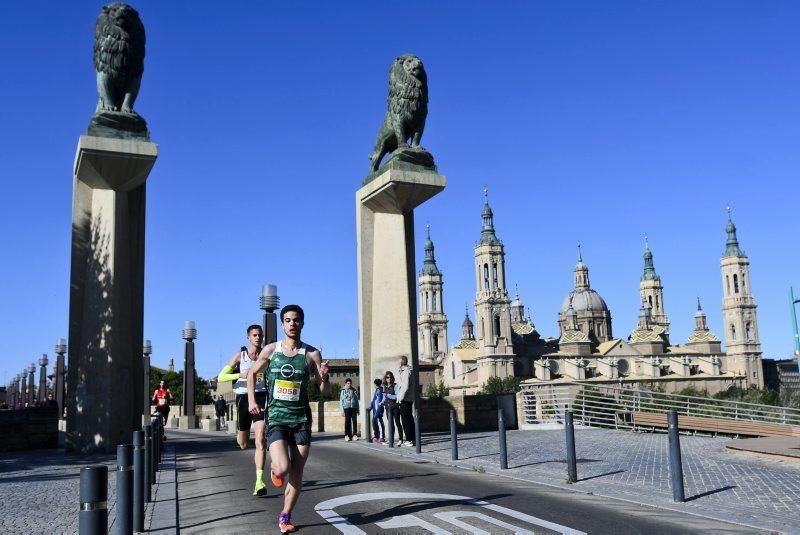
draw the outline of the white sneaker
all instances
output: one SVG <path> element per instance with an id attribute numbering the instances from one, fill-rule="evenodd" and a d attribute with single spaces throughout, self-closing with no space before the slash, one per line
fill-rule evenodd
<path id="1" fill-rule="evenodd" d="M 353 439 L 354 441 L 358 441 L 360 439 L 359 436 L 360 435 L 354 435 Z"/>
<path id="2" fill-rule="evenodd" d="M 351 441 L 351 438 L 347 436 L 345 436 L 344 439 L 346 441 Z"/>

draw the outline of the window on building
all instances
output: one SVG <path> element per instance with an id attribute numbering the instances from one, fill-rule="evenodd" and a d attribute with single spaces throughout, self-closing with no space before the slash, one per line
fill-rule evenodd
<path id="1" fill-rule="evenodd" d="M 435 289 L 433 292 L 432 305 L 432 309 L 434 312 L 437 311 L 437 292 Z"/>
<path id="2" fill-rule="evenodd" d="M 451 377 L 454 381 L 455 379 L 455 364 L 452 360 L 451 362 Z"/>
<path id="3" fill-rule="evenodd" d="M 751 321 L 750 323 L 749 321 L 745 323 L 745 338 L 747 341 L 751 341 L 753 339 L 752 334 Z"/>
<path id="4" fill-rule="evenodd" d="M 498 282 L 498 275 L 497 264 L 493 262 L 493 282 L 494 286 L 493 286 L 495 289 L 499 287 Z"/>
<path id="5" fill-rule="evenodd" d="M 655 300 L 655 309 L 658 310 L 659 308 L 659 300 L 658 295 L 656 295 Z"/>
<path id="6" fill-rule="evenodd" d="M 432 336 L 434 337 L 432 338 L 433 344 L 433 351 L 438 353 L 439 349 L 439 337 L 438 333 L 434 332 Z"/>
<path id="7" fill-rule="evenodd" d="M 430 309 L 429 308 L 429 294 L 426 290 L 425 295 L 425 310 L 427 313 Z"/>
<path id="8" fill-rule="evenodd" d="M 726 284 L 726 291 L 729 296 L 730 294 L 730 283 L 729 276 L 727 275 L 725 276 Z"/>
<path id="9" fill-rule="evenodd" d="M 739 290 L 738 275 L 736 274 L 733 275 L 734 289 L 734 293 L 739 293 Z"/>
<path id="10" fill-rule="evenodd" d="M 743 293 L 745 290 L 745 282 L 746 278 L 744 275 L 744 273 L 742 273 L 741 282 L 741 288 Z"/>
<path id="11" fill-rule="evenodd" d="M 730 327 L 731 339 L 735 341 L 736 339 L 736 328 L 734 324 L 730 324 Z"/>
<path id="12" fill-rule="evenodd" d="M 652 296 L 648 296 L 648 302 L 650 307 L 652 308 L 653 306 L 653 301 Z"/>
<path id="13" fill-rule="evenodd" d="M 498 316 L 494 316 L 495 338 L 499 337 L 501 334 L 501 330 L 500 317 Z"/>
<path id="14" fill-rule="evenodd" d="M 484 286 L 485 290 L 489 290 L 489 271 L 488 264 L 485 263 L 483 267 L 484 275 Z"/>

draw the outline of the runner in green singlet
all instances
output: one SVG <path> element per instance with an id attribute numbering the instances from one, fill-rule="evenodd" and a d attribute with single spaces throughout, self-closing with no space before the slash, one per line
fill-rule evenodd
<path id="1" fill-rule="evenodd" d="M 276 487 L 281 487 L 288 476 L 284 499 L 284 505 L 278 519 L 278 526 L 282 534 L 292 532 L 296 529 L 291 521 L 291 514 L 298 500 L 302 487 L 303 468 L 310 452 L 311 432 L 310 412 L 307 395 L 308 382 L 312 375 L 318 379 L 321 393 L 328 390 L 328 363 L 323 361 L 319 350 L 302 342 L 300 337 L 304 322 L 304 311 L 297 305 L 287 305 L 281 310 L 280 317 L 285 339 L 268 345 L 261 351 L 247 378 L 247 391 L 250 413 L 255 415 L 261 412 L 255 396 L 255 375 L 266 367 L 269 387 L 268 396 L 268 415 L 267 442 L 271 460 L 271 480 Z"/>

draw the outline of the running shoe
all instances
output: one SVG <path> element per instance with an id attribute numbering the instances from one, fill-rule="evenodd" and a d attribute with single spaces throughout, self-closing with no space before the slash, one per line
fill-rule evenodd
<path id="1" fill-rule="evenodd" d="M 291 533 L 297 530 L 291 523 L 290 515 L 282 512 L 279 516 L 278 523 L 279 528 L 281 533 Z"/>
<path id="2" fill-rule="evenodd" d="M 283 486 L 284 482 L 284 478 L 278 476 L 272 472 L 271 473 L 271 480 L 274 486 L 279 488 Z"/>
<path id="3" fill-rule="evenodd" d="M 253 496 L 258 496 L 258 497 L 267 495 L 267 487 L 263 480 L 256 480 L 255 487 L 253 492 Z"/>
<path id="4" fill-rule="evenodd" d="M 346 441 L 351 441 L 351 438 L 349 436 L 345 436 L 344 439 Z"/>

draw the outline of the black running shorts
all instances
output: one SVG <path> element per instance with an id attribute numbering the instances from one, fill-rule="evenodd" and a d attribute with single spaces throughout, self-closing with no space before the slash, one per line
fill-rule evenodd
<path id="1" fill-rule="evenodd" d="M 237 427 L 238 431 L 249 431 L 253 422 L 264 421 L 266 416 L 266 404 L 267 392 L 256 392 L 255 395 L 256 402 L 263 411 L 256 416 L 249 413 L 248 408 L 249 404 L 247 394 L 236 394 L 237 418 Z"/>
<path id="2" fill-rule="evenodd" d="M 268 448 L 274 442 L 282 440 L 287 442 L 290 445 L 310 445 L 311 437 L 311 425 L 308 421 L 304 423 L 289 425 L 280 424 L 272 425 L 268 425 L 267 432 L 267 444 Z"/>

